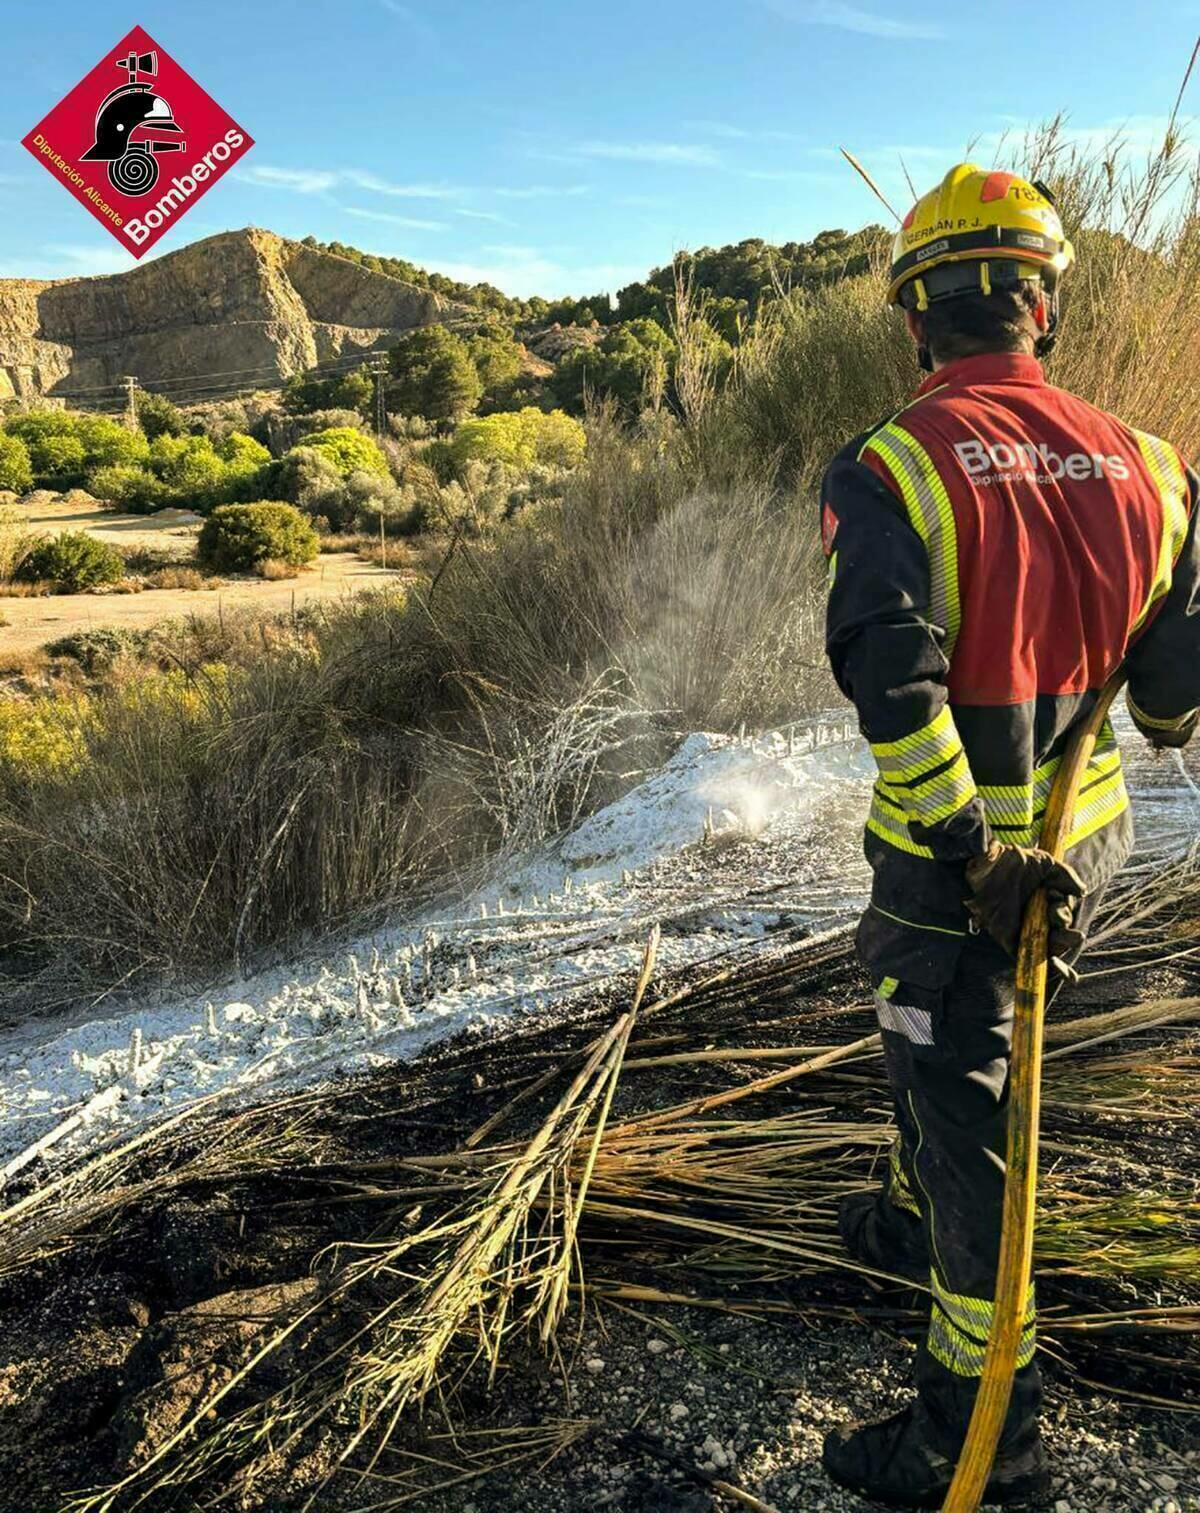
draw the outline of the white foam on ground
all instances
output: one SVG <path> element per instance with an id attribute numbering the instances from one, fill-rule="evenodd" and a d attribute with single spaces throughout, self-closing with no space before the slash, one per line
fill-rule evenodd
<path id="1" fill-rule="evenodd" d="M 774 734 L 747 742 L 706 733 L 689 736 L 662 769 L 544 852 L 510 867 L 479 895 L 413 919 L 324 961 L 303 962 L 172 998 L 147 999 L 81 1022 L 30 1021 L 0 1033 L 0 1165 L 73 1120 L 53 1144 L 53 1159 L 76 1154 L 112 1134 L 215 1094 L 244 1097 L 405 1059 L 460 1031 L 481 1033 L 538 1010 L 569 1011 L 573 1000 L 637 966 L 652 922 L 665 924 L 659 960 L 668 973 L 783 925 L 824 926 L 853 915 L 868 885 L 858 841 L 874 767 L 853 726 L 817 723 L 798 736 Z M 1134 740 L 1123 740 L 1144 842 L 1177 849 L 1200 835 L 1200 804 L 1171 763 L 1152 763 Z"/>
<path id="2" fill-rule="evenodd" d="M 859 793 L 868 781 L 867 765 L 852 726 L 811 726 L 801 737 L 775 735 L 748 742 L 706 734 L 691 735 L 659 772 L 541 855 L 525 859 L 474 898 L 405 924 L 323 962 L 296 964 L 172 999 L 146 1000 L 79 1023 L 31 1021 L 0 1034 L 0 1162 L 6 1162 L 70 1120 L 73 1128 L 53 1145 L 56 1153 L 76 1152 L 116 1129 L 148 1120 L 216 1092 L 255 1094 L 280 1083 L 304 1082 L 409 1057 L 462 1030 L 485 1031 L 509 1019 L 557 1005 L 637 966 L 650 920 L 685 905 L 693 923 L 662 940 L 658 959 L 668 971 L 729 948 L 732 938 L 759 932 L 779 914 L 737 908 L 726 919 L 718 901 L 698 915 L 692 903 L 714 892 L 728 843 L 766 838 L 780 821 L 812 823 L 834 789 Z M 699 862 L 673 884 L 656 890 L 646 870 L 695 846 Z"/>

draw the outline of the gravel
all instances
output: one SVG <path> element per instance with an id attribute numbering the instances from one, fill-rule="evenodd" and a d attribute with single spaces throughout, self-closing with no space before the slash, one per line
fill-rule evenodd
<path id="1" fill-rule="evenodd" d="M 420 1505 L 444 1513 L 553 1513 L 598 1508 L 634 1513 L 697 1513 L 736 1506 L 623 1442 L 623 1432 L 636 1428 L 701 1471 L 729 1481 L 785 1513 L 860 1513 L 871 1505 L 829 1483 L 819 1462 L 822 1439 L 839 1423 L 884 1417 L 907 1401 L 914 1344 L 859 1324 L 821 1319 L 769 1322 L 692 1307 L 673 1307 L 656 1314 L 593 1310 L 564 1376 L 532 1358 L 522 1359 L 497 1387 L 496 1422 L 585 1416 L 597 1424 L 593 1436 L 551 1463 L 536 1479 L 498 1476 L 462 1492 L 428 1499 Z M 1044 1425 L 1055 1479 L 1043 1513 L 1194 1513 L 1200 1510 L 1200 1453 L 1194 1420 L 1081 1393 L 1055 1377 L 1049 1368 Z"/>

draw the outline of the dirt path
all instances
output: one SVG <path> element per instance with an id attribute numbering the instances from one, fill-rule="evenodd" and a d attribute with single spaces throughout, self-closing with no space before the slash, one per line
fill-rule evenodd
<path id="1" fill-rule="evenodd" d="M 101 627 L 144 630 L 162 621 L 192 615 L 217 616 L 228 610 L 256 609 L 267 616 L 394 582 L 398 575 L 363 561 L 353 553 L 328 553 L 295 579 L 270 582 L 255 578 L 227 579 L 218 589 L 149 589 L 133 594 L 103 593 L 24 598 L 0 597 L 0 657 L 27 654 L 69 633 Z M 122 513 L 106 509 L 81 491 L 59 496 L 39 490 L 21 510 L 24 525 L 37 534 L 58 535 L 65 531 L 83 531 L 122 550 L 147 549 L 186 561 L 193 557 L 201 519 L 185 511 L 165 509 L 153 515 Z"/>
<path id="2" fill-rule="evenodd" d="M 322 554 L 315 565 L 295 579 L 271 582 L 254 579 L 225 580 L 221 588 L 193 590 L 159 589 L 133 594 L 84 594 L 26 598 L 0 598 L 0 654 L 30 652 L 55 639 L 80 630 L 100 627 L 147 628 L 167 619 L 193 615 L 216 616 L 228 610 L 252 608 L 266 614 L 279 613 L 320 601 L 342 598 L 366 588 L 374 588 L 398 581 L 398 575 L 363 561 L 351 553 Z"/>
<path id="3" fill-rule="evenodd" d="M 28 528 L 38 534 L 58 535 L 66 531 L 83 531 L 121 549 L 148 548 L 170 552 L 182 558 L 192 555 L 201 520 L 189 511 L 165 509 L 150 515 L 118 512 L 104 507 L 81 490 L 63 495 L 35 491 L 27 505 L 21 505 L 21 514 Z"/>

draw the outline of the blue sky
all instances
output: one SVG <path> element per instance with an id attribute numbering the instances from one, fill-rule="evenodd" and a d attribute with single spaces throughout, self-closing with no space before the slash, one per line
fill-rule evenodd
<path id="1" fill-rule="evenodd" d="M 1151 0 L 1132 15 L 1123 0 L 1012 0 L 1000 9 L 965 2 L 860 0 L 430 0 L 160 0 L 136 11 L 86 0 L 5 0 L 3 86 L 0 92 L 0 276 L 52 277 L 118 271 L 134 261 L 19 145 L 21 138 L 133 23 L 143 24 L 256 139 L 256 148 L 156 245 L 155 255 L 223 229 L 255 223 L 288 235 L 337 239 L 522 295 L 611 291 L 668 259 L 673 250 L 758 236 L 778 242 L 881 218 L 878 205 L 835 153 L 843 142 L 867 163 L 895 204 L 907 199 L 900 158 L 922 191 L 975 140 L 977 156 L 992 162 L 1001 139 L 1062 109 L 1083 138 L 1121 127 L 1140 145 L 1162 130 L 1200 23 L 1196 0 Z M 1200 81 L 1194 83 L 1184 115 L 1195 109 Z"/>

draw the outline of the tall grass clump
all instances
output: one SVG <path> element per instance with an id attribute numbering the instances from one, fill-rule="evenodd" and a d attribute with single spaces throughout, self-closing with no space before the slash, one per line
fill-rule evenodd
<path id="1" fill-rule="evenodd" d="M 0 958 L 10 990 L 35 1003 L 256 957 L 404 903 L 437 884 L 474 881 L 496 855 L 540 840 L 614 794 L 689 729 L 765 725 L 795 717 L 831 697 L 821 660 L 822 580 L 815 493 L 823 467 L 840 446 L 905 402 L 919 377 L 899 316 L 884 307 L 886 245 L 875 268 L 815 290 L 783 291 L 739 349 L 733 373 L 718 372 L 702 302 L 682 287 L 673 301 L 678 360 L 673 390 L 649 392 L 640 417 L 593 406 L 586 459 L 555 496 L 484 532 L 450 521 L 439 559 L 406 592 L 364 597 L 283 628 L 253 627 L 230 658 L 217 646 L 160 680 L 120 678 L 92 699 L 69 764 L 0 763 Z M 1054 122 L 1007 160 L 1049 179 L 1079 250 L 1050 377 L 1195 454 L 1200 439 L 1200 392 L 1193 380 L 1200 338 L 1200 221 L 1192 160 L 1172 130 L 1158 155 L 1135 165 L 1115 147 L 1089 153 Z"/>

